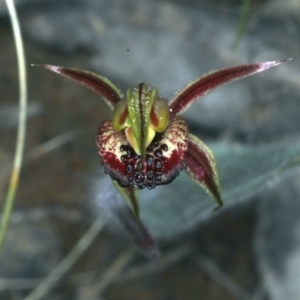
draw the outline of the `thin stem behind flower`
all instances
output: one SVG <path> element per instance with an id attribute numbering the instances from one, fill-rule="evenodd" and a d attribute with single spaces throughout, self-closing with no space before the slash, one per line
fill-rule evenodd
<path id="1" fill-rule="evenodd" d="M 11 20 L 15 42 L 17 54 L 19 77 L 19 86 L 20 96 L 19 100 L 20 104 L 19 115 L 18 129 L 16 149 L 13 168 L 11 175 L 9 186 L 5 202 L 3 217 L 2 217 L 0 229 L 0 254 L 1 250 L 9 222 L 11 213 L 13 208 L 14 201 L 18 185 L 20 172 L 22 163 L 25 139 L 26 129 L 26 121 L 27 99 L 27 87 L 26 64 L 25 56 L 22 38 L 18 18 L 14 4 L 13 0 L 6 0 L 6 2 Z"/>

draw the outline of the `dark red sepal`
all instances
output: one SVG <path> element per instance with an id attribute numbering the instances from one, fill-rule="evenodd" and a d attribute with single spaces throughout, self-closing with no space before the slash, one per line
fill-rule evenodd
<path id="1" fill-rule="evenodd" d="M 252 75 L 278 65 L 283 62 L 288 60 L 279 60 L 275 61 L 235 66 L 211 72 L 207 74 L 188 85 L 184 88 L 173 98 L 169 104 L 170 108 L 170 118 L 182 113 L 189 108 L 191 104 L 197 100 L 223 84 L 245 77 Z"/>
<path id="2" fill-rule="evenodd" d="M 112 110 L 116 104 L 122 99 L 122 95 L 118 88 L 111 82 L 106 78 L 91 72 L 79 69 L 71 68 L 66 68 L 58 66 L 48 65 L 36 65 L 44 68 L 56 73 L 60 74 L 74 80 L 79 83 L 93 90 L 101 96 Z"/>
<path id="3" fill-rule="evenodd" d="M 219 206 L 222 206 L 223 204 L 220 194 L 220 186 L 218 174 L 215 159 L 213 154 L 209 147 L 199 139 L 190 133 L 188 140 L 188 149 L 186 153 L 186 162 L 185 169 L 186 173 L 208 193 L 215 199 Z"/>

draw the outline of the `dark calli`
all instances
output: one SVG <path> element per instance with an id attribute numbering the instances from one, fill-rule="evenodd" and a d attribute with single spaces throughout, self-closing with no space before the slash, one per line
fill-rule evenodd
<path id="1" fill-rule="evenodd" d="M 197 100 L 221 85 L 265 70 L 278 65 L 286 60 L 275 61 L 236 66 L 215 71 L 207 74 L 186 86 L 169 101 L 159 95 L 158 90 L 145 83 L 140 83 L 134 88 L 123 95 L 117 87 L 105 78 L 87 71 L 48 65 L 43 65 L 42 67 L 70 78 L 97 92 L 113 111 L 112 120 L 104 121 L 98 130 L 96 141 L 102 164 L 106 173 L 110 175 L 116 188 L 125 199 L 137 218 L 139 218 L 138 195 L 137 191 L 144 188 L 153 189 L 158 185 L 167 184 L 174 180 L 179 174 L 183 170 L 208 193 L 215 199 L 219 207 L 223 205 L 220 193 L 220 184 L 214 155 L 208 146 L 195 136 L 189 133 L 188 126 L 181 114 Z"/>

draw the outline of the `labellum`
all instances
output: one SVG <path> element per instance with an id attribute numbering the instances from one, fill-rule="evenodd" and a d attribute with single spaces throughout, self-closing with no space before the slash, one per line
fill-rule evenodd
<path id="1" fill-rule="evenodd" d="M 140 189 L 147 187 L 149 189 L 155 188 L 157 185 L 169 183 L 176 177 L 183 168 L 187 146 L 188 126 L 182 117 L 178 116 L 173 119 L 169 122 L 169 107 L 166 100 L 158 96 L 156 89 L 150 87 L 144 83 L 140 83 L 137 87 L 127 93 L 127 97 L 119 102 L 114 109 L 113 120 L 104 122 L 98 131 L 97 139 L 96 139 L 100 156 L 106 172 L 122 187 L 134 186 Z"/>

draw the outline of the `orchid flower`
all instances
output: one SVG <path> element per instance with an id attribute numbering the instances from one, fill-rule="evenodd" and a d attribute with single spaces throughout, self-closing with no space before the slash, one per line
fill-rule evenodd
<path id="1" fill-rule="evenodd" d="M 168 184 L 174 180 L 179 174 L 183 170 L 210 195 L 214 198 L 220 208 L 223 204 L 221 197 L 219 178 L 214 155 L 208 146 L 197 137 L 189 133 L 188 126 L 181 114 L 189 108 L 197 100 L 223 84 L 263 71 L 280 64 L 286 60 L 275 61 L 235 66 L 211 72 L 189 84 L 176 94 L 169 102 L 159 94 L 158 90 L 143 82 L 132 89 L 128 89 L 125 95 L 108 79 L 88 71 L 49 65 L 42 65 L 47 69 L 72 79 L 84 85 L 98 93 L 109 107 L 113 110 L 112 120 L 104 121 L 98 130 L 96 142 L 105 172 L 111 176 L 114 186 L 126 200 L 135 215 L 139 220 L 138 190 L 145 188 L 152 189 L 159 185 Z"/>

